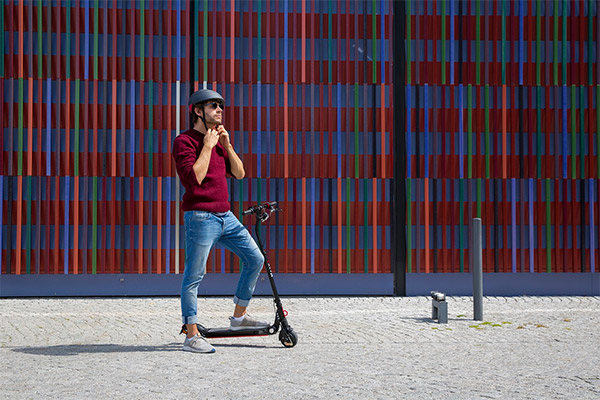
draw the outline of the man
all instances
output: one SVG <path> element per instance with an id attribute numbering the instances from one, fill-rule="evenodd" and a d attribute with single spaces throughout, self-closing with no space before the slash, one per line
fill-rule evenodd
<path id="1" fill-rule="evenodd" d="M 264 257 L 250 234 L 230 210 L 227 182 L 227 174 L 241 180 L 245 175 L 244 166 L 230 142 L 229 134 L 222 124 L 224 100 L 219 93 L 206 89 L 201 89 L 192 94 L 189 100 L 189 108 L 194 128 L 180 134 L 174 141 L 173 153 L 178 175 L 185 189 L 182 204 L 185 228 L 185 270 L 183 276 L 181 295 L 182 320 L 188 331 L 182 350 L 203 353 L 212 353 L 216 350 L 199 333 L 196 325 L 199 321 L 197 314 L 197 295 L 199 282 L 203 279 L 206 269 L 206 262 L 211 248 L 218 243 L 235 253 L 242 261 L 242 268 L 234 299 L 235 307 L 233 315 L 230 319 L 230 328 L 234 330 L 246 328 L 260 328 L 270 325 L 264 322 L 254 320 L 246 314 L 246 309 L 253 294 L 258 277 L 264 263 Z"/>

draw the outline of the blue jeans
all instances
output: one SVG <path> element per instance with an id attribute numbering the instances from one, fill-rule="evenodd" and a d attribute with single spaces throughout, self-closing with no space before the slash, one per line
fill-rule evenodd
<path id="1" fill-rule="evenodd" d="M 184 324 L 194 324 L 199 322 L 197 315 L 197 301 L 198 285 L 205 275 L 207 258 L 212 247 L 218 243 L 236 254 L 242 261 L 242 267 L 239 280 L 234 299 L 235 304 L 246 307 L 249 303 L 255 288 L 257 280 L 264 263 L 264 257 L 248 230 L 244 227 L 230 210 L 222 217 L 209 212 L 199 211 L 186 211 L 184 215 L 185 235 L 185 264 L 181 292 L 181 298 L 182 320 Z"/>

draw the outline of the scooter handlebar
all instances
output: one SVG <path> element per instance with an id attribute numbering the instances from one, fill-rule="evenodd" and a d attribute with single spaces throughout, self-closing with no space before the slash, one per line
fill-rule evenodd
<path id="1" fill-rule="evenodd" d="M 278 204 L 277 200 L 272 202 L 265 202 L 261 204 L 254 206 L 252 206 L 246 210 L 242 212 L 242 215 L 246 215 L 255 213 L 256 214 L 262 213 L 265 209 L 269 209 L 269 212 L 275 211 L 279 211 Z"/>

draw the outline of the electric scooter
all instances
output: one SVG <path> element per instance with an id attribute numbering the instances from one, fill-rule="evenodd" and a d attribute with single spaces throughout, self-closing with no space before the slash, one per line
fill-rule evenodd
<path id="1" fill-rule="evenodd" d="M 272 325 L 260 329 L 252 328 L 248 329 L 232 330 L 229 328 L 207 328 L 198 323 L 197 325 L 199 332 L 203 337 L 208 338 L 247 337 L 250 336 L 266 336 L 273 335 L 279 332 L 279 339 L 284 346 L 289 348 L 294 347 L 297 343 L 298 339 L 297 335 L 287 321 L 287 311 L 283 309 L 275 283 L 272 270 L 269 262 L 267 259 L 267 254 L 260 237 L 260 232 L 261 226 L 270 216 L 272 212 L 281 211 L 277 202 L 265 202 L 251 207 L 242 213 L 243 216 L 253 214 L 256 216 L 255 227 L 255 231 L 259 247 L 265 259 L 265 265 L 274 297 L 275 319 Z M 185 323 L 182 327 L 180 334 L 188 332 Z"/>

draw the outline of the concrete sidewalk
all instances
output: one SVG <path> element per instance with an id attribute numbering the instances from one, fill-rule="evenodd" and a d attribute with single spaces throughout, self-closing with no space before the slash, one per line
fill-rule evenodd
<path id="1" fill-rule="evenodd" d="M 218 350 L 215 354 L 194 354 L 181 351 L 179 298 L 108 298 L 0 299 L 0 399 L 79 399 L 83 398 L 164 399 L 203 398 L 218 399 L 390 399 L 395 398 L 476 399 L 600 399 L 600 324 L 600 297 L 488 297 L 484 299 L 484 324 L 472 321 L 472 300 L 467 297 L 449 297 L 449 324 L 437 324 L 431 320 L 431 300 L 425 297 L 283 298 L 290 323 L 299 335 L 299 344 L 291 349 L 284 348 L 276 336 L 253 338 L 215 339 L 211 341 Z M 233 306 L 230 298 L 200 298 L 199 313 L 206 326 L 225 326 Z M 255 298 L 249 312 L 262 319 L 272 319 L 273 309 L 270 298 Z"/>

